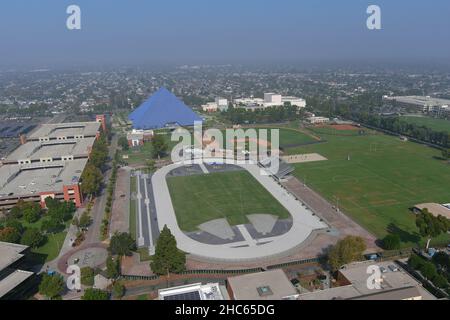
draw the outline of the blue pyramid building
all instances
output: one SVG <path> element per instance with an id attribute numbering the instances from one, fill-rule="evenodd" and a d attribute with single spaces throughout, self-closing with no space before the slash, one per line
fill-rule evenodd
<path id="1" fill-rule="evenodd" d="M 165 88 L 161 88 L 144 102 L 129 115 L 129 119 L 132 123 L 134 129 L 141 130 L 150 130 L 159 129 L 177 126 L 193 126 L 195 121 L 203 121 L 200 117 L 172 93 Z"/>

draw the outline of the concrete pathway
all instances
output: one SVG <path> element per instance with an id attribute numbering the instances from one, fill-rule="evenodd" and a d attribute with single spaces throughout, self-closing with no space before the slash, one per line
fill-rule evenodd
<path id="1" fill-rule="evenodd" d="M 245 226 L 246 225 L 239 225 L 237 226 L 240 232 L 244 238 L 246 242 L 250 247 L 252 246 L 256 246 L 257 242 L 256 240 L 252 238 Z"/>

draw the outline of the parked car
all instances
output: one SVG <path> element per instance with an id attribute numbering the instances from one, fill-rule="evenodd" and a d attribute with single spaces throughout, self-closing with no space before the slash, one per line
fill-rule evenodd
<path id="1" fill-rule="evenodd" d="M 388 270 L 384 267 L 380 267 L 381 274 L 382 273 L 386 273 Z"/>
<path id="2" fill-rule="evenodd" d="M 398 267 L 394 265 L 389 265 L 388 267 L 392 272 L 396 272 L 399 271 Z"/>

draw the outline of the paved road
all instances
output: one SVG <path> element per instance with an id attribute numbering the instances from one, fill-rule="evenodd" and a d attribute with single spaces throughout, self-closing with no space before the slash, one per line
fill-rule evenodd
<path id="1" fill-rule="evenodd" d="M 179 228 L 170 195 L 166 180 L 166 175 L 173 169 L 183 166 L 180 162 L 166 166 L 159 170 L 153 175 L 152 180 L 156 209 L 158 213 L 158 220 L 159 228 L 162 229 L 165 224 L 170 228 L 172 233 L 175 237 L 179 248 L 184 251 L 200 257 L 211 258 L 224 261 L 246 261 L 263 258 L 270 256 L 274 256 L 292 249 L 298 246 L 307 239 L 314 230 L 326 229 L 327 225 L 320 221 L 318 217 L 314 215 L 293 196 L 280 187 L 277 182 L 267 175 L 261 175 L 260 168 L 255 164 L 241 164 L 240 166 L 245 169 L 279 201 L 290 213 L 293 219 L 293 226 L 288 232 L 280 236 L 272 238 L 270 243 L 249 247 L 232 248 L 235 244 L 212 245 L 198 242 L 188 236 Z M 214 162 L 214 159 L 204 159 L 205 162 Z M 235 162 L 226 160 L 226 162 Z"/>
<path id="2" fill-rule="evenodd" d="M 83 244 L 92 244 L 97 243 L 101 241 L 101 237 L 100 230 L 102 222 L 104 218 L 104 212 L 106 204 L 107 196 L 106 188 L 109 181 L 112 173 L 111 168 L 104 173 L 104 178 L 103 182 L 105 187 L 101 191 L 100 195 L 96 197 L 94 205 L 91 212 L 92 218 L 92 223 L 89 228 L 88 232 L 86 234 L 86 238 Z M 109 156 L 112 160 L 117 149 L 118 141 L 117 135 L 114 135 L 111 141 L 111 145 L 109 149 Z"/>
<path id="3" fill-rule="evenodd" d="M 159 236 L 159 230 L 156 212 L 155 203 L 153 199 L 153 187 L 151 183 L 151 176 L 140 172 L 136 172 L 137 194 L 137 216 L 138 236 L 137 243 L 139 247 L 148 247 L 153 254 L 154 247 Z"/>

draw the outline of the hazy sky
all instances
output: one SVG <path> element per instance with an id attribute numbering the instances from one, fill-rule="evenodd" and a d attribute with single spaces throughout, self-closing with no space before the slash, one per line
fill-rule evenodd
<path id="1" fill-rule="evenodd" d="M 2 0 L 0 4 L 0 63 L 2 67 L 29 66 L 121 64 L 170 63 L 178 64 L 191 63 L 301 62 L 310 61 L 343 61 L 348 60 L 367 61 L 380 60 L 403 61 L 448 61 L 450 56 L 450 0 L 390 0 L 386 1 L 346 0 L 154 0 Z M 366 9 L 369 4 L 378 4 L 382 11 L 382 30 L 372 32 L 366 28 Z M 81 8 L 82 30 L 70 32 L 66 27 L 66 7 L 71 4 L 78 4 Z"/>

